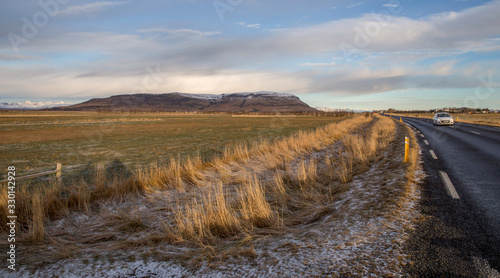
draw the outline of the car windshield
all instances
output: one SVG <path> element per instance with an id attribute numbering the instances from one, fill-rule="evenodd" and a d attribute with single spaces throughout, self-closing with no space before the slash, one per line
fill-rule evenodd
<path id="1" fill-rule="evenodd" d="M 438 114 L 437 117 L 450 117 L 450 115 L 448 114 Z"/>

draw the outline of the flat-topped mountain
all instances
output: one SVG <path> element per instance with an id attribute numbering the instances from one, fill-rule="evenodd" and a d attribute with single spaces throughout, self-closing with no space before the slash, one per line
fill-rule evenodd
<path id="1" fill-rule="evenodd" d="M 82 103 L 64 107 L 58 107 L 52 108 L 49 110 L 66 111 L 140 111 L 147 112 L 154 111 L 177 112 L 286 112 L 315 112 L 318 111 L 300 100 L 297 96 L 285 93 L 265 92 L 251 92 L 249 93 L 236 93 L 216 95 L 210 94 L 190 94 L 182 93 L 148 94 L 118 95 L 105 98 L 95 98 Z"/>

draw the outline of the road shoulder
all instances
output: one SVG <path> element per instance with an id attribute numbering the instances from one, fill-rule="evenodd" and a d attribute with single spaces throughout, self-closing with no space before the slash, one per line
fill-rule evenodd
<path id="1" fill-rule="evenodd" d="M 428 151 L 431 147 L 424 143 L 424 138 L 419 138 L 419 143 L 422 150 L 422 156 L 426 177 L 421 184 L 421 197 L 418 209 L 422 216 L 416 223 L 416 229 L 407 243 L 406 247 L 411 258 L 412 263 L 406 266 L 406 273 L 411 277 L 499 277 L 498 272 L 500 264 L 500 242 L 486 232 L 486 225 L 466 201 L 459 199 L 453 199 L 447 192 L 440 178 L 439 169 L 442 169 L 441 161 L 433 159 Z"/>

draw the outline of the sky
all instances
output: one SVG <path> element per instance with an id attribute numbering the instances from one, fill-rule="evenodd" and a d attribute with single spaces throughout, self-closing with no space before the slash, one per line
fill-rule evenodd
<path id="1" fill-rule="evenodd" d="M 465 107 L 500 109 L 500 1 L 462 0 L 388 0 L 384 1 L 310 0 L 133 0 L 113 1 L 63 0 L 34 0 L 30 1 L 2 1 L 0 12 L 0 102 L 17 102 L 32 101 L 77 103 L 92 98 L 121 94 L 178 92 L 202 94 L 265 91 L 293 93 L 313 107 L 364 109 L 429 109 L 445 107 Z"/>

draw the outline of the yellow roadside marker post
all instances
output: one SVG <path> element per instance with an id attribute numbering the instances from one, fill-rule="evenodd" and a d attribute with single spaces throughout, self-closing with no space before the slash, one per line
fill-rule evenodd
<path id="1" fill-rule="evenodd" d="M 405 151 L 404 162 L 407 163 L 409 162 L 409 147 L 410 141 L 408 137 L 405 137 Z"/>

